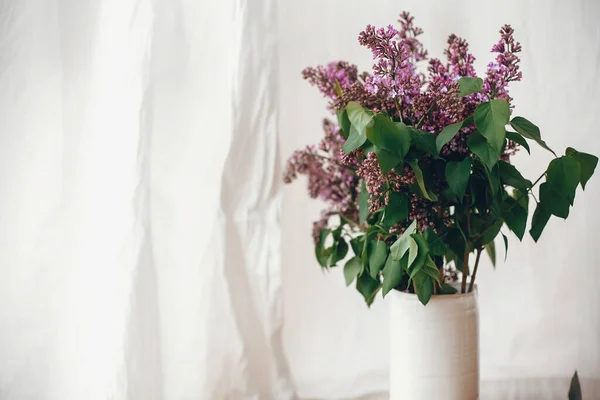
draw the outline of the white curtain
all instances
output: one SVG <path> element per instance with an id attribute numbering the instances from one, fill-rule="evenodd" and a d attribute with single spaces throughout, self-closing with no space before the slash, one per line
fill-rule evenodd
<path id="1" fill-rule="evenodd" d="M 557 148 L 569 145 L 600 155 L 595 129 L 599 124 L 600 58 L 599 2 L 593 1 L 434 1 L 376 2 L 307 0 L 295 2 L 223 0 L 0 0 L 0 400 L 66 400 L 295 399 L 384 398 L 387 387 L 387 308 L 380 298 L 369 311 L 356 293 L 345 288 L 339 270 L 323 275 L 313 258 L 309 222 L 318 217 L 319 203 L 309 200 L 302 184 L 281 188 L 280 164 L 293 149 L 318 141 L 325 103 L 298 73 L 303 67 L 345 58 L 368 69 L 370 58 L 355 38 L 367 23 L 382 25 L 394 21 L 401 10 L 410 10 L 426 32 L 425 41 L 432 54 L 441 55 L 445 37 L 451 31 L 469 39 L 481 71 L 501 23 L 512 23 L 523 46 L 524 81 L 513 86 L 518 111 L 540 124 L 546 139 Z M 488 264 L 480 271 L 482 399 L 564 399 L 571 373 L 578 368 L 588 398 L 600 398 L 600 292 L 594 289 L 600 273 L 596 266 L 594 228 L 600 224 L 600 215 L 594 206 L 600 197 L 600 184 L 592 180 L 567 222 L 552 221 L 538 246 L 512 238 L 509 260 L 494 271 Z M 535 148 L 532 156 L 515 159 L 528 175 L 536 175 L 550 159 Z"/>
<path id="2" fill-rule="evenodd" d="M 0 2 L 0 270 L 0 398 L 13 400 L 172 399 L 285 399 L 293 396 L 281 347 L 280 208 L 279 159 L 277 137 L 277 13 L 276 2 L 153 0 L 9 0 Z"/>

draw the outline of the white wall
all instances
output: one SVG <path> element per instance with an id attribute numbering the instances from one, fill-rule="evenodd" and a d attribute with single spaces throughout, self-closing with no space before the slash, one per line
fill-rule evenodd
<path id="1" fill-rule="evenodd" d="M 476 68 L 481 74 L 492 57 L 488 50 L 498 39 L 498 30 L 505 23 L 512 24 L 523 47 L 522 60 L 523 81 L 511 85 L 516 114 L 525 116 L 538 124 L 546 141 L 561 153 L 567 145 L 600 155 L 600 142 L 598 138 L 600 78 L 600 2 L 592 0 L 572 2 L 562 0 L 510 1 L 499 2 L 468 0 L 426 1 L 420 0 L 370 2 L 351 0 L 322 1 L 306 0 L 301 2 L 287 2 L 280 9 L 280 133 L 283 157 L 306 144 L 316 143 L 321 135 L 321 118 L 327 115 L 324 98 L 299 76 L 302 68 L 338 59 L 353 61 L 363 69 L 371 68 L 370 52 L 357 43 L 357 34 L 369 23 L 380 26 L 395 22 L 400 11 L 409 10 L 416 18 L 416 23 L 425 29 L 423 40 L 431 56 L 442 57 L 447 35 L 453 32 L 467 39 L 476 58 Z M 597 287 L 600 271 L 597 266 L 595 229 L 600 223 L 600 213 L 596 206 L 600 197 L 600 180 L 595 177 L 584 194 L 579 191 L 575 206 L 568 221 L 552 219 L 538 244 L 527 236 L 521 244 L 511 233 L 508 260 L 494 271 L 489 261 L 485 259 L 478 276 L 481 306 L 481 373 L 484 394 L 493 392 L 496 398 L 555 398 L 566 398 L 569 377 L 578 369 L 590 397 L 596 389 L 593 379 L 600 379 L 600 292 Z M 285 310 L 284 342 L 291 369 L 300 397 L 343 398 L 386 390 L 388 359 L 387 307 L 380 297 L 369 311 L 353 288 L 345 289 L 341 268 L 324 274 L 314 259 L 311 235 L 311 222 L 319 217 L 320 203 L 309 199 L 302 181 L 284 189 L 283 229 L 284 298 Z M 551 154 L 533 145 L 532 157 L 520 153 L 513 161 L 527 176 L 535 179 L 545 169 Z M 500 255 L 503 244 L 497 243 Z"/>

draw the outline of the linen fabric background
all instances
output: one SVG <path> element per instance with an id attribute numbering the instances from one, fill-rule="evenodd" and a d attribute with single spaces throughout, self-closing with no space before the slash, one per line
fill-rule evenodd
<path id="1" fill-rule="evenodd" d="M 388 309 L 379 297 L 369 311 L 355 290 L 345 288 L 340 268 L 323 274 L 314 259 L 310 231 L 322 205 L 307 196 L 303 182 L 284 188 L 281 182 L 281 164 L 294 149 L 319 141 L 326 101 L 299 76 L 302 68 L 344 58 L 370 69 L 370 52 L 357 44 L 357 34 L 369 23 L 379 26 L 394 22 L 401 10 L 409 10 L 426 33 L 422 38 L 431 55 L 441 57 L 447 35 L 453 33 L 468 39 L 482 74 L 501 25 L 511 22 L 522 45 L 523 82 L 511 85 L 516 112 L 538 123 L 547 142 L 560 151 L 568 145 L 599 155 L 600 29 L 600 2 L 592 0 L 406 1 L 305 0 L 300 2 L 223 0 L 2 0 L 0 10 L 0 399 L 14 400 L 347 399 L 385 398 L 388 374 Z M 482 399 L 565 399 L 571 374 L 578 368 L 585 398 L 600 398 L 600 292 L 594 287 L 600 277 L 596 253 L 600 183 L 593 179 L 566 221 L 552 219 L 537 246 L 529 237 L 521 243 L 511 235 L 508 259 L 494 270 L 486 258 L 479 272 Z M 520 154 L 513 159 L 528 177 L 538 177 L 550 160 L 550 154 L 532 144 L 532 157 Z"/>

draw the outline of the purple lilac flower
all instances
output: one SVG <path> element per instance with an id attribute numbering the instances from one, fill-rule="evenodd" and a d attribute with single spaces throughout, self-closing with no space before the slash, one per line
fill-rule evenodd
<path id="1" fill-rule="evenodd" d="M 410 60 L 412 54 L 409 46 L 406 42 L 395 40 L 399 32 L 390 25 L 386 28 L 375 29 L 372 25 L 368 25 L 365 30 L 359 34 L 359 43 L 370 49 L 376 62 L 373 66 L 373 75 L 366 77 L 365 86 L 370 93 L 377 95 L 387 100 L 392 99 L 399 104 L 401 108 L 410 106 L 413 98 L 420 93 L 422 82 Z"/>
<path id="2" fill-rule="evenodd" d="M 467 41 L 455 35 L 449 35 L 445 63 L 436 58 L 428 60 L 427 76 L 416 70 L 415 63 L 427 59 L 427 54 L 418 38 L 422 33 L 421 29 L 414 26 L 414 18 L 407 13 L 401 13 L 399 21 L 400 31 L 391 26 L 377 29 L 369 25 L 359 36 L 359 43 L 370 49 L 375 61 L 372 73 L 359 73 L 356 66 L 342 61 L 303 70 L 303 77 L 320 90 L 329 100 L 329 110 L 334 111 L 344 108 L 351 100 L 370 110 L 384 113 L 420 130 L 438 134 L 448 125 L 463 120 L 472 113 L 479 104 L 491 98 L 502 98 L 512 102 L 507 89 L 509 82 L 521 79 L 516 53 L 522 50 L 520 44 L 514 41 L 512 28 L 506 24 L 500 31 L 502 39 L 492 47 L 492 52 L 497 53 L 494 61 L 489 64 L 483 85 L 484 93 L 475 93 L 462 98 L 458 96 L 459 88 L 457 80 L 461 77 L 475 77 L 474 56 L 469 53 Z M 359 149 L 346 155 L 342 150 L 344 140 L 337 126 L 329 122 L 324 122 L 325 135 L 320 143 L 295 152 L 288 162 L 284 178 L 288 184 L 300 175 L 307 175 L 309 195 L 329 203 L 314 227 L 314 237 L 317 242 L 320 230 L 326 227 L 331 216 L 337 213 L 358 224 L 358 197 L 363 180 L 370 195 L 369 208 L 373 213 L 388 204 L 390 192 L 402 192 L 409 196 L 409 218 L 417 221 L 422 230 L 431 227 L 436 230 L 443 225 L 450 226 L 453 217 L 445 210 L 440 210 L 439 205 L 422 198 L 411 192 L 410 186 L 414 184 L 414 174 L 408 166 L 401 166 L 384 174 L 381 170 L 375 154 Z M 461 129 L 455 137 L 441 149 L 441 155 L 468 154 L 467 138 L 476 129 L 472 126 Z M 447 185 L 443 176 L 434 177 L 434 185 L 428 189 L 438 195 Z M 501 158 L 507 161 L 519 147 L 510 140 Z M 403 221 L 390 228 L 390 234 L 400 234 L 407 228 L 407 222 Z M 433 221 L 437 221 L 441 225 L 437 228 Z"/>
<path id="3" fill-rule="evenodd" d="M 311 85 L 316 86 L 323 95 L 331 100 L 329 108 L 334 109 L 333 105 L 338 99 L 339 95 L 338 90 L 350 88 L 358 80 L 358 71 L 356 66 L 344 61 L 329 62 L 326 66 L 308 67 L 302 71 L 303 78 L 309 81 Z M 335 85 L 339 85 L 338 89 Z"/>
<path id="4" fill-rule="evenodd" d="M 326 211 L 329 215 L 339 213 L 351 220 L 358 220 L 358 206 L 356 202 L 359 178 L 351 164 L 343 164 L 343 153 L 341 148 L 345 139 L 340 135 L 338 127 L 326 119 L 323 124 L 325 135 L 318 146 L 308 146 L 304 149 L 295 151 L 288 161 L 284 173 L 284 183 L 290 183 L 300 175 L 306 175 L 308 179 L 308 187 L 309 195 L 313 198 L 319 198 L 331 205 Z"/>
<path id="5" fill-rule="evenodd" d="M 521 44 L 515 41 L 513 36 L 514 30 L 510 25 L 504 25 L 500 31 L 501 36 L 501 40 L 492 47 L 492 52 L 498 53 L 494 62 L 488 64 L 487 72 L 483 87 L 484 91 L 492 98 L 501 98 L 507 100 L 510 104 L 513 99 L 509 96 L 507 87 L 509 82 L 514 81 L 520 81 L 522 77 L 518 64 L 520 60 L 516 54 L 521 51 Z"/>
<path id="6" fill-rule="evenodd" d="M 398 22 L 402 25 L 398 35 L 402 43 L 408 47 L 413 58 L 414 62 L 426 60 L 428 54 L 423 45 L 417 38 L 419 36 L 424 33 L 420 27 L 416 27 L 413 23 L 415 18 L 407 12 L 401 12 Z"/>
<path id="7" fill-rule="evenodd" d="M 453 34 L 448 37 L 448 46 L 444 53 L 447 57 L 448 61 L 448 69 L 454 77 L 475 77 L 476 75 L 473 64 L 475 60 L 474 56 L 468 52 L 468 43 L 463 39 Z"/>

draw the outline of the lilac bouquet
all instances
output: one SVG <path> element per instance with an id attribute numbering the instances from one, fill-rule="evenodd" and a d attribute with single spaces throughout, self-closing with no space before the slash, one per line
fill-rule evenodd
<path id="1" fill-rule="evenodd" d="M 449 35 L 444 61 L 429 57 L 418 37 L 424 32 L 414 25 L 412 16 L 405 12 L 400 15 L 400 31 L 391 26 L 377 29 L 369 24 L 357 40 L 373 53 L 373 71 L 360 73 L 355 65 L 342 61 L 303 70 L 303 77 L 329 99 L 328 109 L 337 116 L 336 121 L 324 120 L 324 136 L 320 143 L 295 152 L 288 161 L 284 179 L 288 184 L 301 175 L 307 175 L 309 195 L 329 203 L 313 229 L 316 257 L 321 266 L 329 268 L 346 259 L 344 273 L 347 286 L 356 280 L 356 287 L 370 305 L 380 289 L 384 296 L 392 289 L 416 293 L 424 305 L 432 295 L 472 291 L 481 254 L 485 248 L 495 264 L 494 239 L 501 234 L 507 248 L 508 238 L 501 230 L 505 224 L 521 241 L 526 229 L 530 194 L 537 202 L 529 232 L 536 242 L 550 217 L 566 218 L 573 203 L 577 186 L 584 188 L 599 160 L 594 156 L 568 148 L 564 156 L 558 157 L 542 139 L 538 127 L 523 117 L 512 116 L 514 108 L 508 89 L 510 82 L 522 80 L 517 54 L 522 50 L 509 25 L 501 27 L 500 39 L 490 50 L 496 55 L 482 78 L 477 77 L 467 42 L 456 35 Z M 529 141 L 533 141 L 556 156 L 535 183 L 527 179 L 511 164 L 511 156 L 523 149 L 530 153 Z M 533 196 L 533 189 L 541 180 L 538 197 Z M 469 268 L 470 253 L 476 254 L 473 267 Z M 459 279 L 460 285 L 448 284 Z M 350 248 L 354 256 L 347 258 Z"/>

